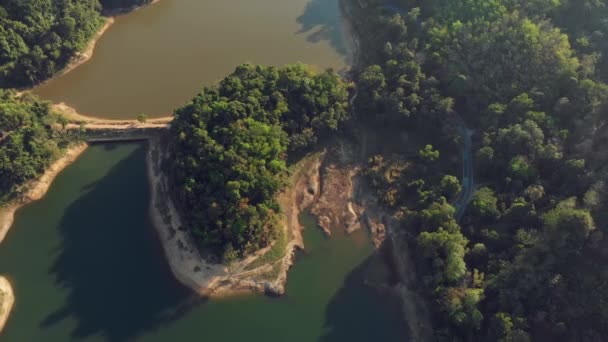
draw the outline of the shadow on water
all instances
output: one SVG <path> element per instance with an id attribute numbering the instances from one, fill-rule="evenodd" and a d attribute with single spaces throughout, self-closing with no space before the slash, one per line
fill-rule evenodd
<path id="1" fill-rule="evenodd" d="M 79 340 L 98 335 L 103 336 L 106 340 L 120 342 L 134 339 L 143 332 L 152 331 L 181 317 L 204 301 L 175 281 L 162 255 L 159 244 L 147 215 L 149 192 L 144 170 L 145 156 L 143 144 L 129 156 L 120 162 L 105 176 L 95 184 L 90 186 L 90 191 L 74 203 L 66 210 L 59 227 L 61 238 L 50 272 L 55 278 L 56 284 L 67 291 L 67 300 L 62 307 L 48 315 L 40 324 L 42 329 L 49 328 L 66 320 L 76 319 L 76 326 L 71 333 L 71 340 Z"/>
<path id="2" fill-rule="evenodd" d="M 341 289 L 336 293 L 327 306 L 324 329 L 326 332 L 317 342 L 352 341 L 381 341 L 385 342 L 396 341 L 409 341 L 409 332 L 401 310 L 400 300 L 392 290 L 392 286 L 398 281 L 389 266 L 391 262 L 386 254 L 386 248 L 382 247 L 379 252 L 375 252 L 348 274 Z"/>
<path id="3" fill-rule="evenodd" d="M 302 26 L 298 34 L 306 34 L 308 42 L 317 43 L 323 41 L 327 41 L 338 53 L 344 56 L 348 55 L 347 48 L 344 39 L 344 35 L 339 4 L 339 0 L 311 0 L 307 4 L 304 13 L 297 18 L 297 22 Z"/>

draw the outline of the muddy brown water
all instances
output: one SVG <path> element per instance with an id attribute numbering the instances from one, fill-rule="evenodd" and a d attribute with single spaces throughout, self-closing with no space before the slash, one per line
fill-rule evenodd
<path id="1" fill-rule="evenodd" d="M 167 115 L 190 99 L 205 85 L 212 85 L 230 73 L 238 65 L 246 62 L 277 66 L 299 62 L 310 64 L 320 69 L 331 68 L 338 70 L 345 68 L 348 62 L 347 48 L 343 38 L 343 25 L 337 0 L 161 0 L 155 4 L 116 18 L 115 22 L 98 41 L 93 57 L 83 65 L 34 89 L 34 93 L 45 99 L 58 103 L 64 102 L 83 114 L 98 117 L 116 119 L 134 118 L 139 114 L 158 117 Z"/>

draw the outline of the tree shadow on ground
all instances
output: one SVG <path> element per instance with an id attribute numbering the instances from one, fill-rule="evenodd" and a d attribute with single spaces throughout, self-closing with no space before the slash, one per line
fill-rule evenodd
<path id="1" fill-rule="evenodd" d="M 390 260 L 386 260 L 385 249 L 381 248 L 379 252 L 374 253 L 352 271 L 346 278 L 343 286 L 330 301 L 326 311 L 325 326 L 326 334 L 320 338 L 318 342 L 351 341 L 381 341 L 385 342 L 396 341 L 409 341 L 408 329 L 402 313 L 400 300 L 391 289 L 397 281 L 396 276 L 391 272 Z M 353 312 L 360 313 L 353 316 Z"/>
<path id="2" fill-rule="evenodd" d="M 181 317 L 193 308 L 201 304 L 206 300 L 176 282 L 163 256 L 163 252 L 148 217 L 149 190 L 145 173 L 145 148 L 142 144 L 133 154 L 121 161 L 105 176 L 101 179 L 67 209 L 59 227 L 62 240 L 50 273 L 56 277 L 56 283 L 67 291 L 67 300 L 62 307 L 50 314 L 40 324 L 42 328 L 53 326 L 67 320 L 76 319 L 76 326 L 72 332 L 71 341 L 102 335 L 107 341 L 118 342 L 135 339 L 142 332 L 154 330 Z"/>
<path id="3" fill-rule="evenodd" d="M 306 34 L 308 42 L 317 43 L 322 41 L 326 41 L 341 55 L 346 57 L 348 53 L 346 46 L 339 4 L 339 0 L 311 0 L 306 7 L 304 13 L 297 18 L 297 22 L 302 26 L 298 34 Z"/>

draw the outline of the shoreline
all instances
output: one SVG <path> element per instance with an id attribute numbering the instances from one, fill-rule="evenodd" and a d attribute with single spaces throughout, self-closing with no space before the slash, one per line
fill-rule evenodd
<path id="1" fill-rule="evenodd" d="M 16 89 L 18 96 L 30 92 L 35 88 L 39 87 L 48 83 L 57 78 L 63 76 L 89 61 L 93 57 L 96 46 L 99 40 L 108 29 L 114 24 L 117 17 L 123 15 L 136 11 L 144 7 L 158 3 L 161 0 L 153 0 L 146 4 L 138 5 L 106 11 L 102 11 L 100 14 L 104 20 L 103 24 L 90 39 L 87 46 L 84 50 L 77 53 L 71 57 L 69 62 L 58 72 L 49 78 L 27 87 L 20 88 Z"/>
<path id="2" fill-rule="evenodd" d="M 115 22 L 114 17 L 104 17 L 104 23 L 90 39 L 86 48 L 82 51 L 77 53 L 71 57 L 69 62 L 58 72 L 49 78 L 30 86 L 17 89 L 17 96 L 20 96 L 48 83 L 55 79 L 60 77 L 70 72 L 89 61 L 93 57 L 94 51 L 98 41 L 103 35 Z"/>
<path id="3" fill-rule="evenodd" d="M 207 260 L 201 255 L 189 232 L 182 229 L 181 219 L 170 195 L 169 186 L 166 176 L 162 171 L 161 163 L 164 153 L 159 136 L 151 136 L 148 141 L 148 147 L 146 155 L 146 166 L 151 194 L 149 206 L 149 212 L 154 228 L 158 234 L 166 259 L 173 274 L 179 282 L 201 295 L 215 298 L 232 296 L 250 292 L 272 295 L 282 295 L 285 291 L 288 270 L 294 262 L 295 250 L 303 247 L 301 235 L 297 226 L 291 224 L 291 220 L 287 218 L 284 225 L 289 241 L 285 248 L 285 254 L 279 260 L 268 262 L 251 269 L 246 268 L 272 249 L 273 245 L 266 247 L 254 254 L 229 265 L 214 263 Z M 279 271 L 273 278 L 272 273 L 277 266 Z M 271 274 L 271 279 L 264 278 L 266 274 Z"/>
<path id="4" fill-rule="evenodd" d="M 63 156 L 57 160 L 46 170 L 42 176 L 29 182 L 29 189 L 23 194 L 0 209 L 0 244 L 3 242 L 8 232 L 13 225 L 15 214 L 20 208 L 44 197 L 50 186 L 58 174 L 75 161 L 89 146 L 85 143 L 81 143 L 67 148 Z M 0 333 L 1 333 L 8 319 L 15 300 L 15 296 L 10 283 L 4 276 L 0 276 L 0 316 Z"/>
<path id="5" fill-rule="evenodd" d="M 143 124 L 135 119 L 114 119 L 102 118 L 80 113 L 74 108 L 63 102 L 57 104 L 52 102 L 50 106 L 51 110 L 59 113 L 69 121 L 78 123 L 83 122 L 87 124 L 122 125 L 127 124 Z M 174 119 L 172 113 L 164 116 L 151 118 L 147 118 L 145 123 L 150 124 L 170 123 Z"/>
<path id="6" fill-rule="evenodd" d="M 17 210 L 26 205 L 43 198 L 58 174 L 71 164 L 85 151 L 88 146 L 85 142 L 66 148 L 65 153 L 58 159 L 37 179 L 31 180 L 27 186 L 28 190 L 23 194 L 19 196 L 5 206 L 0 208 L 0 244 L 1 244 L 12 226 L 14 221 L 14 217 Z"/>
<path id="7" fill-rule="evenodd" d="M 15 299 L 14 293 L 11 285 L 7 278 L 0 276 L 0 333 L 2 332 L 7 322 L 11 312 L 14 305 Z"/>

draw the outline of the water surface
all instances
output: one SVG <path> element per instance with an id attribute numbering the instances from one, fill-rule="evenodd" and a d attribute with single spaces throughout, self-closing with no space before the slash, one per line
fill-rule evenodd
<path id="1" fill-rule="evenodd" d="M 205 85 L 212 85 L 234 70 L 236 66 L 245 62 L 267 65 L 281 65 L 300 61 L 324 68 L 331 67 L 339 71 L 346 64 L 346 50 L 342 37 L 338 0 L 160 0 L 160 2 L 129 14 L 118 17 L 115 24 L 102 36 L 90 61 L 67 74 L 36 88 L 33 93 L 57 103 L 64 102 L 76 108 L 80 113 L 104 118 L 133 118 L 142 112 L 152 117 L 167 115 L 190 99 Z"/>
<path id="2" fill-rule="evenodd" d="M 364 231 L 348 237 L 335 231 L 334 238 L 328 239 L 304 216 L 306 252 L 299 254 L 297 262 L 290 272 L 286 296 L 276 298 L 254 295 L 208 300 L 201 298 L 176 282 L 167 266 L 147 214 L 149 192 L 145 175 L 145 150 L 141 144 L 94 145 L 78 160 L 59 175 L 44 199 L 27 206 L 17 213 L 15 224 L 0 247 L 0 274 L 7 275 L 14 287 L 16 298 L 14 310 L 0 338 L 2 342 L 129 341 L 349 341 L 407 341 L 407 332 L 396 300 L 382 288 L 388 277 L 383 261 L 373 250 Z"/>

